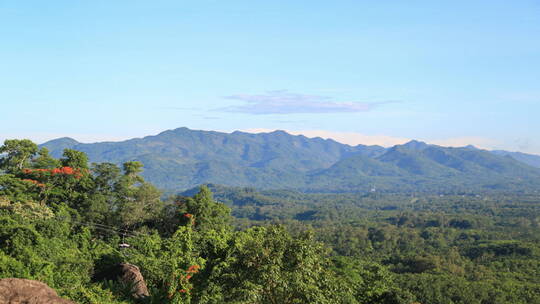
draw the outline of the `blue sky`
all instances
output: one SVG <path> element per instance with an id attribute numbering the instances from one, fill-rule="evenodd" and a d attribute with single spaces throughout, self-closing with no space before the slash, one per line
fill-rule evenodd
<path id="1" fill-rule="evenodd" d="M 414 138 L 444 145 L 474 144 L 482 147 L 540 153 L 540 1 L 254 1 L 0 1 L 0 103 L 2 107 L 0 138 L 27 137 L 39 142 L 61 136 L 70 136 L 81 141 L 117 140 L 148 135 L 183 126 L 195 129 L 232 131 L 237 130 L 264 131 L 278 129 L 315 136 L 331 137 L 347 143 L 377 143 L 389 145 Z"/>

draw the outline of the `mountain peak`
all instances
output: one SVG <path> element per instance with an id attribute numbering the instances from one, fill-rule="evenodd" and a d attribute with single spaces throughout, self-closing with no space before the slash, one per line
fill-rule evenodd
<path id="1" fill-rule="evenodd" d="M 40 147 L 45 147 L 50 150 L 51 154 L 55 157 L 57 157 L 61 156 L 64 149 L 72 149 L 81 143 L 72 138 L 68 137 L 61 137 L 63 138 L 59 138 L 48 141 L 40 145 Z"/>
<path id="2" fill-rule="evenodd" d="M 171 130 L 172 132 L 177 133 L 182 133 L 192 131 L 192 130 L 186 127 L 181 127 Z"/>
<path id="3" fill-rule="evenodd" d="M 276 130 L 274 131 L 269 133 L 269 134 L 280 135 L 290 135 L 290 134 L 283 130 Z"/>
<path id="4" fill-rule="evenodd" d="M 428 147 L 429 146 L 427 143 L 420 141 L 416 140 L 412 140 L 408 142 L 402 145 L 402 146 L 407 148 L 411 150 L 422 150 Z"/>
<path id="5" fill-rule="evenodd" d="M 44 145 L 47 144 L 68 145 L 75 145 L 80 143 L 76 140 L 72 138 L 68 137 L 62 137 L 60 138 L 55 139 L 48 141 L 44 143 Z"/>

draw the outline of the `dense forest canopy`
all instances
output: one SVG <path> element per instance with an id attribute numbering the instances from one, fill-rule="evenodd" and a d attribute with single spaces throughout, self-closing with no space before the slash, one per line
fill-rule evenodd
<path id="1" fill-rule="evenodd" d="M 90 163 L 86 153 L 66 147 L 58 158 L 52 157 L 46 147 L 40 147 L 28 140 L 6 140 L 0 150 L 0 278 L 13 277 L 40 280 L 57 290 L 60 295 L 80 303 L 389 303 L 458 304 L 540 303 L 540 194 L 533 190 L 526 193 L 506 192 L 456 193 L 384 193 L 370 190 L 356 193 L 306 193 L 288 190 L 259 190 L 252 188 L 235 188 L 212 185 L 198 187 L 186 192 L 165 197 L 162 191 L 142 177 L 143 162 L 127 160 L 120 165 L 106 162 Z M 139 266 L 150 290 L 150 297 L 133 300 L 129 287 L 116 281 L 100 280 L 98 274 L 121 261 Z M 125 249 L 119 244 L 130 244 Z"/>

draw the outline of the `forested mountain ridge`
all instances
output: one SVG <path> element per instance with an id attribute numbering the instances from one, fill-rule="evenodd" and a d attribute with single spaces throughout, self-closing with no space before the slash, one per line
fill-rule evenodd
<path id="1" fill-rule="evenodd" d="M 539 168 L 540 168 L 540 156 L 538 155 L 529 154 L 518 152 L 512 152 L 500 150 L 495 150 L 491 152 L 498 155 L 509 156 L 517 160 L 534 167 Z"/>
<path id="2" fill-rule="evenodd" d="M 373 189 L 393 191 L 433 191 L 442 193 L 492 190 L 533 189 L 538 186 L 540 170 L 519 162 L 508 156 L 498 156 L 488 151 L 468 148 L 451 148 L 429 145 L 419 148 L 415 143 L 415 148 L 411 148 L 406 145 L 390 147 L 383 155 L 368 159 L 359 155 L 355 155 L 340 161 L 329 168 L 311 176 L 310 184 L 313 189 L 323 188 L 331 180 L 342 188 L 336 190 L 356 189 L 366 191 Z"/>
<path id="3" fill-rule="evenodd" d="M 291 135 L 283 131 L 253 134 L 238 131 L 230 133 L 191 130 L 183 127 L 155 135 L 118 142 L 107 142 L 84 144 L 69 138 L 62 138 L 50 141 L 42 145 L 50 150 L 52 155 L 58 157 L 66 147 L 87 153 L 91 161 L 119 163 L 136 160 L 145 164 L 144 177 L 164 189 L 181 190 L 205 183 L 213 183 L 231 186 L 249 186 L 267 189 L 284 188 L 311 191 L 342 191 L 346 192 L 365 191 L 374 188 L 389 191 L 483 191 L 493 189 L 523 191 L 540 185 L 540 170 L 528 165 L 535 165 L 536 155 L 495 152 L 477 149 L 471 146 L 460 148 L 447 148 L 415 141 L 389 148 L 362 145 L 351 146 L 331 140 Z"/>
<path id="4" fill-rule="evenodd" d="M 463 304 L 517 304 L 540 303 L 540 238 L 540 193 L 491 193 L 442 195 L 438 193 L 310 193 L 288 190 L 267 190 L 211 185 L 198 187 L 165 199 L 161 192 L 140 175 L 144 165 L 135 161 L 123 163 L 121 167 L 110 163 L 89 163 L 86 153 L 66 148 L 60 159 L 51 158 L 45 147 L 39 148 L 29 140 L 6 140 L 0 151 L 0 277 L 39 280 L 56 290 L 61 297 L 84 303 L 284 303 Z M 358 176 L 383 163 L 393 169 L 385 172 L 386 176 L 421 174 L 437 176 L 451 164 L 457 172 L 473 172 L 482 166 L 507 175 L 516 166 L 512 158 L 505 166 L 490 154 L 470 154 L 471 149 L 444 150 L 419 143 L 398 146 L 361 164 Z M 138 266 L 148 288 L 143 300 L 135 296 L 130 284 L 100 275 L 126 263 Z M 347 170 L 345 160 L 351 159 L 354 168 L 358 154 L 337 163 Z M 453 157 L 439 157 L 443 152 Z"/>

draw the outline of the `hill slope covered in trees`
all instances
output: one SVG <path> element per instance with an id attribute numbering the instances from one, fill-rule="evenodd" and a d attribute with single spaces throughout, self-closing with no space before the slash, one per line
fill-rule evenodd
<path id="1" fill-rule="evenodd" d="M 283 131 L 255 134 L 240 132 L 226 133 L 181 128 L 163 132 L 157 135 L 117 142 L 107 142 L 88 144 L 79 143 L 72 139 L 64 138 L 50 141 L 42 145 L 50 150 L 53 156 L 59 157 L 65 147 L 86 152 L 92 162 L 110 162 L 118 164 L 128 161 L 141 161 L 146 169 L 143 176 L 163 189 L 172 190 L 183 190 L 204 183 L 213 183 L 231 186 L 249 186 L 267 189 L 284 188 L 320 192 L 356 192 L 374 189 L 397 192 L 409 191 L 448 192 L 476 192 L 496 190 L 513 191 L 528 191 L 540 185 L 540 169 L 530 166 L 537 164 L 535 155 L 492 152 L 471 147 L 447 148 L 415 141 L 389 148 L 359 145 L 354 147 L 329 140 L 291 135 Z"/>
<path id="2" fill-rule="evenodd" d="M 362 193 L 304 193 L 288 190 L 260 190 L 211 186 L 216 195 L 216 201 L 209 187 L 202 186 L 164 200 L 159 190 L 141 176 L 142 164 L 138 162 L 124 162 L 121 167 L 110 163 L 88 164 L 88 157 L 82 152 L 66 148 L 59 159 L 50 157 L 47 151 L 26 140 L 8 140 L 0 150 L 0 278 L 22 278 L 44 281 L 62 296 L 80 303 L 278 303 L 409 304 L 417 302 L 428 304 L 524 304 L 540 302 L 540 238 L 540 194 L 514 194 L 450 195 Z M 143 299 L 133 299 L 130 284 L 104 280 L 100 274 L 120 263 L 128 263 L 138 265 L 149 288 L 149 296 Z M 389 156 L 385 161 L 411 170 L 437 171 L 427 163 L 410 167 L 394 164 L 395 159 Z"/>

